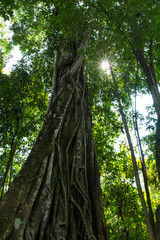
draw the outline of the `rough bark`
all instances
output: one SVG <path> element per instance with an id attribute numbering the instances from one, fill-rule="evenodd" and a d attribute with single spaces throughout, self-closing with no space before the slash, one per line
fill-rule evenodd
<path id="1" fill-rule="evenodd" d="M 91 114 L 88 101 L 88 95 L 86 83 L 83 74 L 83 68 L 84 56 L 76 54 L 80 49 L 74 49 L 74 52 L 59 51 L 57 52 L 53 93 L 51 98 L 42 129 L 28 158 L 19 174 L 13 182 L 9 190 L 0 203 L 0 239 L 5 240 L 51 240 L 87 240 L 91 239 L 104 240 L 109 239 L 108 232 L 106 228 L 101 197 L 101 193 L 98 167 L 95 153 L 95 149 L 91 131 Z M 78 48 L 84 48 L 83 44 Z"/>

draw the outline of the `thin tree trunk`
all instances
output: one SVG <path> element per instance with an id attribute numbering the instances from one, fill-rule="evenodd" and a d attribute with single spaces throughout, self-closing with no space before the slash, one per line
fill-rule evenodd
<path id="1" fill-rule="evenodd" d="M 5 171 L 1 180 L 0 179 L 0 183 L 1 197 L 3 196 L 5 182 L 9 171 L 12 165 L 14 156 L 16 151 L 16 143 L 15 139 L 17 135 L 19 127 L 19 119 L 17 119 L 17 125 L 11 141 L 10 148 L 10 152 L 9 157 Z"/>
<path id="2" fill-rule="evenodd" d="M 129 230 L 126 226 L 126 224 L 123 216 L 122 207 L 123 201 L 122 201 L 119 206 L 118 210 L 120 210 L 118 212 L 121 219 L 123 223 L 124 227 L 123 231 L 125 234 L 125 240 L 128 240 L 129 238 Z"/>
<path id="3" fill-rule="evenodd" d="M 94 144 L 91 131 L 91 114 L 88 101 L 88 95 L 87 88 L 83 74 L 83 67 L 84 57 L 76 53 L 81 49 L 76 49 L 76 52 L 59 51 L 56 59 L 56 63 L 54 88 L 42 129 L 28 158 L 19 174 L 12 183 L 10 189 L 0 203 L 0 239 L 5 240 L 48 240 L 52 239 L 57 240 L 108 240 L 109 236 L 105 222 L 102 203 L 98 168 Z M 78 48 L 84 48 L 83 44 Z"/>
<path id="4" fill-rule="evenodd" d="M 149 66 L 147 63 L 142 50 L 134 46 L 137 45 L 138 47 L 139 43 L 139 39 L 135 38 L 138 36 L 133 36 L 135 44 L 130 41 L 126 35 L 126 34 L 121 28 L 121 27 L 118 22 L 116 22 L 114 18 L 110 15 L 109 11 L 106 10 L 103 6 L 100 1 L 98 1 L 98 5 L 99 5 L 101 11 L 114 23 L 117 28 L 117 31 L 121 34 L 125 36 L 131 48 L 133 53 L 138 61 L 139 61 L 144 72 L 146 76 L 146 78 L 153 100 L 153 102 L 158 119 L 157 118 L 156 137 L 156 147 L 155 145 L 156 151 L 156 162 L 159 179 L 160 181 L 160 94 L 158 89 L 158 85 L 156 80 L 156 76 L 154 67 L 153 50 L 153 39 L 150 40 L 149 61 Z M 138 24 L 135 21 L 134 26 Z"/>
<path id="5" fill-rule="evenodd" d="M 153 102 L 157 116 L 156 131 L 156 136 L 155 138 L 156 142 L 155 146 L 156 152 L 156 163 L 159 180 L 160 180 L 160 95 L 157 82 L 156 80 L 156 76 L 154 67 L 153 50 L 153 39 L 150 40 L 150 45 L 149 58 L 150 56 L 149 62 L 149 66 L 147 63 L 143 53 L 140 49 L 135 49 L 131 43 L 130 43 L 132 50 L 135 55 L 137 59 L 140 63 L 143 70 L 146 76 L 146 78 L 153 100 Z M 155 233 L 156 239 L 159 239 L 160 234 L 159 231 L 160 227 L 159 225 L 160 223 L 157 217 L 156 219 L 156 224 Z M 157 209 L 157 212 L 159 212 L 159 206 Z"/>
<path id="6" fill-rule="evenodd" d="M 157 116 L 156 133 L 156 147 L 155 145 L 156 151 L 156 162 L 159 179 L 160 179 L 160 95 L 157 82 L 156 79 L 156 77 L 154 69 L 153 54 L 153 41 L 151 38 L 150 45 L 150 59 L 149 66 L 147 63 L 143 53 L 140 49 L 135 49 L 131 43 L 131 47 L 137 59 L 140 63 L 143 70 L 146 76 L 146 78 L 153 100 L 153 102 Z"/>
<path id="7" fill-rule="evenodd" d="M 144 183 L 147 200 L 147 203 L 149 211 L 150 220 L 152 225 L 152 228 L 155 234 L 155 227 L 154 216 L 151 202 L 149 189 L 148 184 L 148 180 L 147 171 L 146 167 L 145 160 L 142 147 L 141 140 L 139 132 L 139 129 L 137 121 L 137 112 L 136 107 L 137 93 L 136 89 L 138 74 L 138 61 L 137 64 L 136 80 L 135 87 L 135 108 L 133 111 L 133 105 L 132 108 L 132 116 L 136 116 L 134 117 L 133 118 L 133 122 L 135 129 L 135 133 L 137 141 L 138 148 L 141 162 L 142 167 L 142 171 Z M 131 99 L 130 100 L 132 103 Z"/>
<path id="8" fill-rule="evenodd" d="M 13 160 L 16 150 L 16 146 L 11 144 L 12 145 L 11 148 L 9 157 L 6 167 L 5 171 L 0 181 L 0 185 L 1 197 L 3 196 L 4 191 L 4 187 L 8 173 L 10 169 L 13 162 Z"/>
<path id="9" fill-rule="evenodd" d="M 154 216 L 151 202 L 149 189 L 148 184 L 148 180 L 146 166 L 143 152 L 142 148 L 141 141 L 138 128 L 137 121 L 135 122 L 136 126 L 135 125 L 137 136 L 137 140 L 139 147 L 140 156 L 142 168 L 142 172 L 143 176 L 145 189 L 147 200 L 148 207 L 149 211 L 150 220 L 152 225 L 153 230 L 155 230 L 155 227 Z"/>
<path id="10" fill-rule="evenodd" d="M 160 205 L 159 205 L 156 210 L 156 231 L 155 229 L 156 235 L 156 240 L 159 240 L 160 238 Z"/>
<path id="11" fill-rule="evenodd" d="M 115 91 L 119 107 L 119 110 L 121 115 L 125 130 L 126 134 L 130 149 L 132 160 L 134 173 L 137 187 L 138 191 L 142 206 L 143 209 L 146 222 L 147 228 L 148 233 L 149 237 L 150 240 L 155 240 L 154 234 L 154 230 L 152 229 L 152 225 L 150 219 L 150 218 L 145 201 L 143 194 L 141 185 L 139 177 L 138 169 L 136 161 L 136 158 L 134 153 L 134 149 L 132 143 L 131 138 L 128 127 L 125 115 L 123 111 L 123 109 L 120 98 L 116 81 L 111 65 L 110 67 L 111 73 L 115 88 Z"/>

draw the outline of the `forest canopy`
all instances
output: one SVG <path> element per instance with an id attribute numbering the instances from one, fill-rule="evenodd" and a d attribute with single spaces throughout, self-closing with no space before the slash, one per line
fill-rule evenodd
<path id="1" fill-rule="evenodd" d="M 84 102 L 86 101 L 85 94 L 89 96 L 89 107 L 84 108 L 85 114 L 91 107 L 92 117 L 92 132 L 95 144 L 99 168 L 105 219 L 110 235 L 110 239 L 142 240 L 146 239 L 155 240 L 160 240 L 160 95 L 159 91 L 160 65 L 159 53 L 160 49 L 160 2 L 155 0 L 147 0 L 143 1 L 137 0 L 122 1 L 104 0 L 87 0 L 83 1 L 75 0 L 48 0 L 44 1 L 32 0 L 25 1 L 1 0 L 0 15 L 0 110 L 1 117 L 0 126 L 0 196 L 1 202 L 13 181 L 21 169 L 31 151 L 42 128 L 44 120 L 48 112 L 46 111 L 49 100 L 52 105 L 52 98 L 57 98 L 56 88 L 59 90 L 68 77 L 66 70 L 71 69 L 71 76 L 79 63 L 73 64 L 78 55 L 79 62 L 84 57 L 83 66 L 78 75 L 82 83 Z M 9 73 L 5 73 L 5 68 L 11 57 L 11 52 L 15 46 L 19 48 L 22 56 Z M 67 146 L 68 136 L 72 132 L 65 127 L 75 117 L 67 115 L 64 122 L 64 132 L 59 141 L 62 146 Z M 63 69 L 56 74 L 56 59 L 61 68 L 60 62 L 63 52 L 68 53 L 63 58 Z M 83 127 L 88 130 L 89 117 L 82 116 L 86 122 Z M 60 84 L 55 87 L 54 80 L 58 75 Z M 82 69 L 87 83 L 87 88 L 82 79 Z M 149 105 L 144 102 L 147 98 L 152 99 Z M 76 107 L 72 105 L 72 112 L 76 112 Z M 8 25 L 11 33 L 7 35 Z M 60 78 L 65 72 L 64 78 Z M 81 90 L 79 85 L 77 92 Z M 63 143 L 62 138 L 67 140 Z M 79 121 L 75 116 L 78 125 Z M 57 53 L 61 53 L 60 58 Z"/>

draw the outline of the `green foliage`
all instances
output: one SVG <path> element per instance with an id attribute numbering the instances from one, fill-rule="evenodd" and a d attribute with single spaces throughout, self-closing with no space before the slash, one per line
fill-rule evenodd
<path id="1" fill-rule="evenodd" d="M 105 212 L 106 221 L 110 231 L 111 239 L 136 239 L 147 239 L 147 233 L 144 220 L 143 213 L 135 183 L 133 168 L 131 158 L 128 147 L 125 142 L 125 140 L 121 140 L 123 133 L 123 127 L 119 115 L 115 98 L 114 88 L 111 79 L 105 77 L 103 72 L 99 75 L 99 70 L 93 62 L 91 64 L 87 61 L 86 75 L 89 83 L 90 100 L 93 116 L 93 134 L 95 141 L 101 176 L 102 185 L 102 190 Z M 127 92 L 122 91 L 127 84 L 120 80 L 119 85 L 125 107 L 127 112 L 130 105 L 126 104 L 130 99 Z"/>
<path id="2" fill-rule="evenodd" d="M 6 184 L 14 178 L 17 173 L 20 169 L 29 152 L 40 129 L 43 121 L 43 117 L 46 109 L 46 105 L 48 101 L 48 94 L 44 90 L 44 84 L 37 81 L 36 76 L 32 77 L 22 65 L 18 65 L 14 70 L 9 76 L 1 73 L 0 80 L 1 89 L 0 94 L 1 118 L 0 138 L 1 146 L 0 150 L 2 158 L 0 172 L 0 177 L 2 180 L 3 176 L 4 170 L 14 148 L 15 150 L 10 170 L 10 179 L 6 180 Z"/>
<path id="3" fill-rule="evenodd" d="M 54 65 L 54 53 L 57 48 L 65 48 L 69 50 L 75 48 L 71 43 L 74 39 L 77 45 L 80 39 L 90 35 L 90 42 L 86 52 L 85 73 L 88 83 L 90 102 L 93 115 L 93 131 L 97 152 L 101 176 L 106 220 L 111 233 L 111 239 L 135 239 L 142 240 L 147 239 L 147 233 L 144 221 L 142 208 L 135 185 L 134 175 L 128 147 L 124 140 L 123 127 L 118 110 L 114 86 L 110 75 L 106 75 L 99 67 L 101 60 L 107 57 L 110 61 L 115 72 L 118 88 L 125 113 L 126 113 L 129 127 L 133 132 L 133 120 L 131 98 L 136 92 L 143 94 L 148 92 L 148 88 L 143 71 L 134 54 L 134 50 L 139 49 L 143 52 L 147 62 L 149 63 L 149 49 L 151 37 L 154 41 L 154 62 L 157 79 L 159 79 L 160 60 L 159 55 L 160 46 L 159 42 L 160 10 L 160 5 L 158 1 L 142 1 L 138 0 L 126 1 L 98 1 L 88 0 L 84 1 L 62 0 L 44 1 L 22 0 L 20 1 L 1 1 L 0 15 L 6 20 L 12 18 L 12 30 L 14 34 L 11 41 L 5 37 L 5 30 L 1 24 L 1 57 L 0 94 L 1 117 L 0 130 L 1 151 L 0 160 L 0 178 L 2 178 L 11 154 L 11 148 L 15 148 L 13 160 L 6 181 L 5 189 L 20 169 L 30 150 L 41 127 L 51 88 Z M 146 156 L 149 181 L 153 206 L 155 210 L 160 200 L 157 193 L 160 189 L 157 177 L 155 158 L 155 126 L 156 122 L 153 109 L 148 109 L 147 128 L 151 132 L 143 140 L 146 146 L 147 152 Z M 2 74 L 5 62 L 13 44 L 19 45 L 23 55 L 21 62 L 14 69 L 9 76 Z M 140 122 L 144 121 L 143 117 L 135 113 Z"/>
<path id="4" fill-rule="evenodd" d="M 7 31 L 9 31 L 8 27 L 7 26 L 7 25 L 2 17 L 0 17 L 0 71 L 2 71 L 5 65 L 5 60 L 6 62 L 7 57 L 10 52 L 12 48 L 12 44 L 11 39 L 8 35 L 9 35 Z"/>
<path id="5" fill-rule="evenodd" d="M 140 240 L 147 239 L 147 233 L 145 227 L 142 208 L 141 207 L 139 202 L 139 198 L 136 190 L 131 184 L 122 182 L 119 182 L 119 184 L 116 183 L 115 184 L 113 180 L 110 185 L 106 185 L 105 181 L 104 184 L 107 186 L 103 190 L 104 195 L 105 211 L 105 215 L 109 229 L 110 229 L 111 239 L 128 239 L 136 239 Z"/>
<path id="6" fill-rule="evenodd" d="M 0 0 L 0 17 L 1 15 L 4 19 L 5 20 L 9 20 L 10 16 L 13 16 L 13 12 L 15 5 L 15 1 L 13 0 Z"/>

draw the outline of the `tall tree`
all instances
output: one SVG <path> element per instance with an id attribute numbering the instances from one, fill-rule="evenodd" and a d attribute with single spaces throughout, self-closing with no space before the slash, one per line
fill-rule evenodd
<path id="1" fill-rule="evenodd" d="M 30 154 L 24 166 L 19 174 L 12 184 L 7 194 L 1 202 L 0 212 L 1 236 L 4 239 L 47 239 L 51 238 L 62 239 L 109 239 L 105 226 L 101 201 L 98 171 L 91 131 L 91 116 L 88 102 L 86 82 L 83 76 L 84 62 L 83 52 L 88 40 L 88 33 L 85 35 L 86 32 L 91 32 L 91 38 L 96 45 L 100 46 L 99 41 L 102 42 L 104 47 L 106 39 L 109 44 L 113 41 L 114 48 L 118 51 L 117 59 L 123 59 L 124 53 L 130 54 L 132 50 L 140 49 L 146 56 L 145 41 L 136 42 L 134 39 L 135 32 L 138 36 L 137 39 L 144 40 L 143 36 L 149 32 L 142 31 L 141 35 L 139 25 L 135 28 L 134 19 L 138 24 L 141 19 L 143 11 L 137 12 L 139 8 L 143 10 L 150 6 L 150 0 L 143 6 L 139 0 L 137 8 L 135 3 L 128 6 L 126 1 L 94 1 L 90 0 L 82 1 L 61 0 L 45 1 L 14 1 L 13 7 L 20 8 L 13 27 L 15 34 L 13 37 L 14 42 L 21 45 L 21 49 L 28 56 L 30 62 L 34 59 L 35 66 L 41 73 L 42 70 L 37 63 L 41 57 L 45 70 L 49 72 L 52 66 L 48 64 L 48 58 L 52 58 L 56 49 L 56 56 L 53 89 L 51 98 L 42 129 Z M 125 229 L 126 238 L 128 238 L 128 231 L 125 224 Z M 124 223 L 123 215 L 120 211 L 120 216 Z M 147 19 L 145 13 L 143 24 Z M 9 8 L 4 16 L 9 14 Z M 122 203 L 120 202 L 120 209 L 122 209 Z M 7 2 L 3 0 L 3 6 Z M 47 55 L 43 54 L 47 50 Z M 154 51 L 150 51 L 151 56 Z M 110 35 L 112 39 L 110 42 Z M 41 78 L 40 74 L 37 75 Z"/>
<path id="2" fill-rule="evenodd" d="M 78 53 L 83 51 L 86 44 L 83 40 L 80 44 L 75 43 L 73 50 L 67 51 L 62 49 L 57 51 L 55 64 L 54 85 L 52 95 L 46 114 L 42 129 L 30 154 L 22 169 L 11 185 L 7 193 L 0 203 L 0 233 L 1 239 L 81 239 L 109 239 L 104 219 L 98 169 L 91 129 L 91 115 L 88 100 L 87 86 L 83 75 L 84 61 L 84 55 Z"/>
<path id="3" fill-rule="evenodd" d="M 103 34 L 105 29 L 106 28 L 108 31 L 107 35 L 111 32 L 111 38 L 113 43 L 111 47 L 113 51 L 118 52 L 121 56 L 130 55 L 134 54 L 134 55 L 140 64 L 143 71 L 145 75 L 145 80 L 147 84 L 153 99 L 153 103 L 157 116 L 156 139 L 155 150 L 156 148 L 156 161 L 158 174 L 160 179 L 160 127 L 160 95 L 158 85 L 159 81 L 157 79 L 158 74 L 156 70 L 158 64 L 155 56 L 157 55 L 156 50 L 158 50 L 159 40 L 159 33 L 157 33 L 157 29 L 159 25 L 159 17 L 160 7 L 158 2 L 150 0 L 146 1 L 145 3 L 141 1 L 123 1 L 113 1 L 113 3 L 109 2 L 101 1 L 97 1 L 97 4 L 93 6 L 104 14 L 102 18 L 106 19 L 106 23 L 109 27 L 102 27 Z M 126 50 L 129 52 L 126 54 Z"/>
<path id="4" fill-rule="evenodd" d="M 132 160 L 134 173 L 137 187 L 139 195 L 143 209 L 147 227 L 149 238 L 151 240 L 155 240 L 155 235 L 154 237 L 155 230 L 154 223 L 154 219 L 153 215 L 152 208 L 149 208 L 150 212 L 149 213 L 147 207 L 143 193 L 139 175 L 134 148 L 132 142 L 131 137 L 128 126 L 125 114 L 124 113 L 122 105 L 121 100 L 119 93 L 117 84 L 113 70 L 114 69 L 110 66 L 111 75 L 115 86 L 115 92 L 117 99 L 119 107 L 119 110 L 121 115 L 125 130 L 128 142 L 130 149 Z M 148 184 L 147 186 L 147 191 L 148 189 Z M 148 195 L 147 194 L 147 198 L 148 200 Z M 149 200 L 149 204 L 150 202 Z M 150 200 L 150 198 L 149 199 Z"/>

